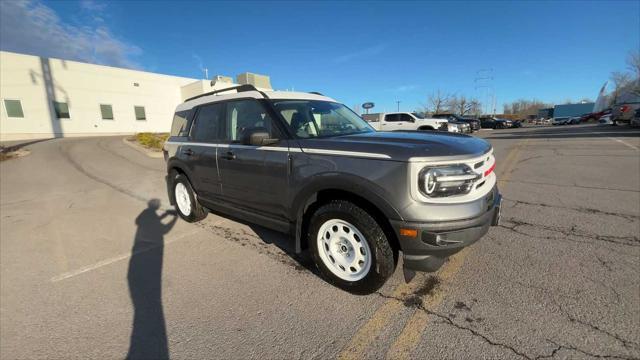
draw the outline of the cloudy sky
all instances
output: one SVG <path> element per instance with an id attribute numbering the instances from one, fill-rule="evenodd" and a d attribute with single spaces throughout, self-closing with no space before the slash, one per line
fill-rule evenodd
<path id="1" fill-rule="evenodd" d="M 0 0 L 0 49 L 5 50 L 124 67 L 201 79 L 205 67 L 210 76 L 217 74 L 232 76 L 247 71 L 270 75 L 275 88 L 323 92 L 352 106 L 373 100 L 380 111 L 395 109 L 398 100 L 402 110 L 412 111 L 424 104 L 429 94 L 438 91 L 484 99 L 487 87 L 495 91 L 499 111 L 502 103 L 520 98 L 537 99 L 552 103 L 596 97 L 599 89 L 612 71 L 625 69 L 625 59 L 630 51 L 637 51 L 640 41 L 640 1 L 546 1 L 360 2 L 318 2 L 124 1 L 102 2 L 97 0 L 67 1 L 26 0 L 20 1 Z"/>

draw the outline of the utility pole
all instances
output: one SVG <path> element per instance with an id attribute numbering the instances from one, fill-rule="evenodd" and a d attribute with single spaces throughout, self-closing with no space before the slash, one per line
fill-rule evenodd
<path id="1" fill-rule="evenodd" d="M 485 99 L 483 106 L 485 114 L 487 114 L 492 111 L 495 112 L 495 90 L 493 86 L 493 68 L 488 68 L 486 69 L 481 69 L 476 72 L 476 77 L 474 80 L 474 88 L 477 92 L 477 90 L 483 88 L 485 89 L 484 99 Z M 492 95 L 491 97 L 489 93 L 491 88 Z"/>
<path id="2" fill-rule="evenodd" d="M 203 70 L 204 74 L 204 79 L 207 80 L 208 80 L 208 68 L 204 68 Z"/>
<path id="3" fill-rule="evenodd" d="M 401 101 L 396 101 L 397 105 L 397 112 L 400 112 L 400 105 Z"/>

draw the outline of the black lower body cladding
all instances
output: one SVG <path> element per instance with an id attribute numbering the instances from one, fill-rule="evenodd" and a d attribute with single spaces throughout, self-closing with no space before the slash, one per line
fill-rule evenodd
<path id="1" fill-rule="evenodd" d="M 500 218 L 501 197 L 496 186 L 487 196 L 492 200 L 486 211 L 477 217 L 468 219 L 443 222 L 411 222 L 391 220 L 392 225 L 398 237 L 403 254 L 404 267 L 411 270 L 427 272 L 433 272 L 439 269 L 444 263 L 445 259 L 477 241 L 486 234 L 492 225 L 498 225 Z M 408 229 L 417 230 L 417 236 L 413 237 L 401 235 L 400 229 Z"/>

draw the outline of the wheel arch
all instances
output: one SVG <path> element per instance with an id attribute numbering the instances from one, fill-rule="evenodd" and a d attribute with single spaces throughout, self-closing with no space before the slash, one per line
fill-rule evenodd
<path id="1" fill-rule="evenodd" d="M 422 125 L 424 126 L 420 126 L 417 130 L 423 130 L 421 131 L 428 130 L 435 130 L 434 127 L 433 127 L 429 125 Z"/>
<path id="2" fill-rule="evenodd" d="M 319 206 L 329 201 L 338 199 L 350 201 L 368 212 L 380 225 L 388 239 L 396 257 L 400 247 L 398 239 L 389 220 L 392 219 L 402 219 L 400 214 L 389 202 L 372 190 L 362 186 L 362 182 L 355 184 L 342 179 L 340 183 L 327 184 L 327 186 L 312 188 L 304 192 L 294 202 L 294 208 L 296 213 L 295 230 L 295 238 L 296 252 L 300 252 L 308 247 L 308 239 L 306 239 L 306 234 L 311 216 Z"/>
<path id="3" fill-rule="evenodd" d="M 171 176 L 172 172 L 175 172 L 184 175 L 188 179 L 193 187 L 193 182 L 191 179 L 190 173 L 185 166 L 178 161 L 170 161 L 167 166 L 167 174 L 166 179 L 167 191 L 170 205 L 175 205 L 175 195 L 173 189 L 172 190 L 173 184 L 173 180 Z M 195 188 L 194 191 L 195 194 Z"/>

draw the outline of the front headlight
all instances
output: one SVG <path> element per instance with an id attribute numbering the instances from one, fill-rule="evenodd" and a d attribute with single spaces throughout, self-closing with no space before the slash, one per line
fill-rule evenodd
<path id="1" fill-rule="evenodd" d="M 476 180 L 481 176 L 475 173 L 470 167 L 464 164 L 452 165 L 424 168 L 419 175 L 419 189 L 425 196 L 432 197 L 442 197 L 466 194 L 470 192 Z"/>

